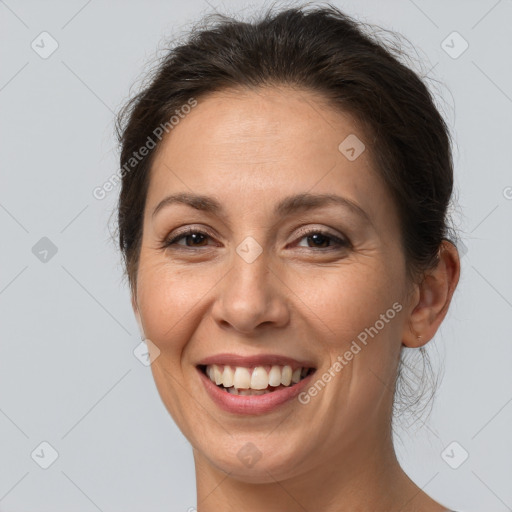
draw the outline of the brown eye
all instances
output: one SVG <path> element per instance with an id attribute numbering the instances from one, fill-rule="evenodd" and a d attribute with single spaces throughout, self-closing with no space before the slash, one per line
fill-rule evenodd
<path id="1" fill-rule="evenodd" d="M 210 237 L 207 233 L 196 230 L 190 229 L 185 232 L 179 234 L 168 240 L 164 243 L 164 247 L 168 247 L 172 245 L 179 245 L 192 248 L 196 247 L 200 247 L 207 246 L 205 242 Z M 177 243 L 183 239 L 185 240 L 185 244 L 179 244 Z M 191 242 L 190 246 L 187 242 Z"/>
<path id="2" fill-rule="evenodd" d="M 342 239 L 327 232 L 320 230 L 311 230 L 311 231 L 303 233 L 300 240 L 307 239 L 308 241 L 308 247 L 312 248 L 321 249 L 326 249 L 340 247 L 348 247 L 349 243 L 345 240 Z M 309 245 L 310 241 L 312 245 Z"/>

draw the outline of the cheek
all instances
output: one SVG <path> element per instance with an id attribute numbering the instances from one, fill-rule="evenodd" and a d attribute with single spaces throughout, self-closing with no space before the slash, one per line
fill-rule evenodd
<path id="1" fill-rule="evenodd" d="M 188 433 L 191 429 L 186 420 L 187 415 L 182 412 L 195 409 L 190 403 L 190 395 L 182 391 L 187 376 L 183 371 L 183 354 L 198 325 L 203 302 L 201 300 L 213 286 L 192 272 L 183 273 L 176 265 L 171 265 L 164 257 L 148 256 L 141 253 L 137 285 L 139 307 L 146 337 L 159 348 L 160 353 L 151 366 L 153 377 L 160 396 L 167 409 L 182 430 Z"/>
<path id="2" fill-rule="evenodd" d="M 324 270 L 320 270 L 315 278 L 315 273 L 309 273 L 303 282 L 309 284 L 305 293 L 304 303 L 316 313 L 328 334 L 328 338 L 339 344 L 339 340 L 351 340 L 366 328 L 372 326 L 392 307 L 394 303 L 402 300 L 400 275 L 387 265 L 382 264 L 378 259 L 369 258 L 363 263 L 351 263 L 333 270 L 328 273 Z M 397 317 L 394 308 L 386 318 L 390 316 Z"/>
<path id="3" fill-rule="evenodd" d="M 403 280 L 398 257 L 396 266 L 389 265 L 387 258 L 373 257 L 352 263 L 333 272 L 320 288 L 315 291 L 315 310 L 325 326 L 329 328 L 324 339 L 324 348 L 328 352 L 331 366 L 337 362 L 335 385 L 330 388 L 330 400 L 342 407 L 346 407 L 350 404 L 363 415 L 368 413 L 366 407 L 379 402 L 386 393 L 387 386 L 382 384 L 392 382 L 396 369 L 401 343 L 402 316 L 401 312 L 404 308 L 402 291 Z"/>
<path id="4" fill-rule="evenodd" d="M 138 299 L 146 337 L 152 340 L 162 351 L 175 352 L 182 349 L 186 342 L 190 338 L 192 331 L 189 332 L 197 322 L 197 314 L 201 310 L 202 300 L 213 286 L 203 273 L 184 272 L 161 258 L 141 258 L 138 279 Z"/>
<path id="5" fill-rule="evenodd" d="M 328 327 L 327 334 L 323 339 L 330 361 L 330 368 L 336 376 L 325 397 L 326 402 L 337 405 L 336 409 L 350 408 L 352 414 L 363 419 L 369 414 L 369 409 L 381 410 L 376 406 L 383 400 L 389 401 L 393 397 L 389 394 L 395 374 L 401 345 L 401 332 L 403 320 L 402 312 L 404 308 L 402 290 L 402 282 L 400 267 L 391 267 L 382 259 L 370 258 L 363 264 L 354 263 L 331 274 L 329 281 L 329 290 L 324 286 L 315 292 L 317 303 L 315 308 L 324 325 Z"/>

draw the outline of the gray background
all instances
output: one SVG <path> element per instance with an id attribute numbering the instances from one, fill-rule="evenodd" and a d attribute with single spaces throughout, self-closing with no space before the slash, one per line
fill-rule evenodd
<path id="1" fill-rule="evenodd" d="M 0 303 L 2 336 L 0 347 L 0 511 L 185 511 L 196 504 L 192 450 L 160 402 L 150 371 L 132 353 L 140 341 L 120 263 L 108 226 L 118 188 L 100 202 L 91 193 L 116 171 L 117 158 L 113 127 L 113 116 L 165 38 L 183 34 L 194 20 L 212 8 L 205 1 L 26 1 L 0 0 L 0 120 L 1 159 L 0 218 L 3 245 L 0 254 Z M 403 33 L 420 52 L 423 69 L 434 80 L 433 87 L 457 144 L 454 149 L 458 203 L 454 216 L 465 245 L 460 283 L 447 319 L 429 349 L 434 361 L 444 360 L 444 378 L 430 418 L 423 428 L 405 429 L 396 437 L 400 460 L 411 478 L 431 496 L 457 510 L 495 512 L 512 510 L 512 395 L 510 322 L 512 315 L 511 230 L 512 198 L 511 147 L 512 79 L 512 1 L 354 1 L 334 3 L 355 17 Z M 262 3 L 209 2 L 222 12 L 235 10 L 246 14 Z M 45 60 L 31 48 L 32 40 L 50 50 L 51 40 L 38 37 L 45 30 L 58 42 L 58 49 Z M 470 44 L 465 53 L 453 58 L 463 47 L 462 39 L 448 39 L 452 57 L 441 47 L 444 40 L 455 30 Z M 42 442 L 47 441 L 58 453 L 58 459 L 46 470 L 38 465 L 52 455 Z M 456 469 L 450 468 L 462 459 L 464 449 L 470 457 Z M 47 237 L 58 251 L 43 253 L 48 244 Z"/>

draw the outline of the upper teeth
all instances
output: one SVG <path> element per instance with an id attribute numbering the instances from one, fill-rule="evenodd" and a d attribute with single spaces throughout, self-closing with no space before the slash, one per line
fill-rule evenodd
<path id="1" fill-rule="evenodd" d="M 210 379 L 218 385 L 222 385 L 227 388 L 232 386 L 237 389 L 248 389 L 261 390 L 265 389 L 269 386 L 276 387 L 281 385 L 288 386 L 292 383 L 297 383 L 308 373 L 308 368 L 304 368 L 300 367 L 293 371 L 290 365 L 286 365 L 282 366 L 274 365 L 270 367 L 257 366 L 253 368 L 241 367 L 232 367 L 228 365 L 220 366 L 214 364 L 206 366 L 206 373 Z"/>

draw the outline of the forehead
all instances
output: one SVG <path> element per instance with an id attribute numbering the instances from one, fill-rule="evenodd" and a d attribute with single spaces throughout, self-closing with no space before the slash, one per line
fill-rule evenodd
<path id="1" fill-rule="evenodd" d="M 179 150 L 180 154 L 194 150 L 188 157 L 193 158 L 207 157 L 212 153 L 225 162 L 234 161 L 238 163 L 246 158 L 245 165 L 272 165 L 286 160 L 298 164 L 306 157 L 332 161 L 337 154 L 339 144 L 350 134 L 357 134 L 361 140 L 365 138 L 356 120 L 350 114 L 341 112 L 330 107 L 322 96 L 313 92 L 283 87 L 266 87 L 255 89 L 233 89 L 212 93 L 198 100 L 198 105 L 173 128 L 163 145 L 166 149 Z"/>
<path id="2" fill-rule="evenodd" d="M 334 109 L 320 96 L 312 92 L 284 87 L 276 88 L 268 87 L 254 90 L 230 90 L 214 93 L 199 99 L 196 107 L 177 124 L 162 142 L 152 167 L 147 206 L 152 207 L 169 192 L 192 191 L 228 199 L 233 206 L 238 202 L 256 211 L 265 208 L 261 198 L 278 200 L 289 195 L 307 192 L 324 193 L 338 192 L 379 216 L 378 201 L 381 206 L 390 206 L 390 200 L 383 184 L 373 168 L 370 145 L 356 120 L 349 114 Z M 361 154 L 350 160 L 344 152 L 349 145 Z"/>

